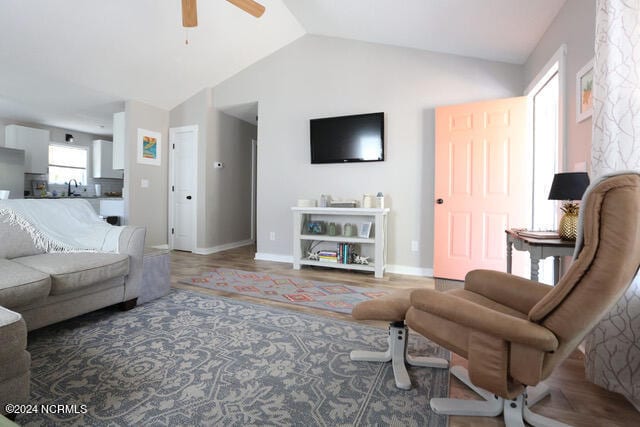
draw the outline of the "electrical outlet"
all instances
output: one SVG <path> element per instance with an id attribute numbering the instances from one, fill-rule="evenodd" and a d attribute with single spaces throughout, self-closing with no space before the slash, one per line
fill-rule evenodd
<path id="1" fill-rule="evenodd" d="M 415 240 L 412 240 L 411 243 L 411 250 L 414 252 L 418 252 L 419 250 L 419 242 Z"/>
<path id="2" fill-rule="evenodd" d="M 269 234 L 269 237 L 271 241 L 275 241 L 276 239 L 276 233 L 273 231 L 272 230 Z"/>
<path id="3" fill-rule="evenodd" d="M 148 188 L 149 186 L 149 180 L 147 179 L 141 179 L 141 188 Z"/>

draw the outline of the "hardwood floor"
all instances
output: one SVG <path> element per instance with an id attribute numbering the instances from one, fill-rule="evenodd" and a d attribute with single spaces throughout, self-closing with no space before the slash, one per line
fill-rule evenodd
<path id="1" fill-rule="evenodd" d="M 395 289 L 416 287 L 435 288 L 435 281 L 429 278 L 385 273 L 384 278 L 377 279 L 370 273 L 361 273 L 328 268 L 306 267 L 299 271 L 293 270 L 291 264 L 254 260 L 255 246 L 246 246 L 210 255 L 196 255 L 189 253 L 175 251 L 171 253 L 171 281 L 173 287 L 186 289 L 274 306 L 356 322 L 349 315 L 256 298 L 215 290 L 210 290 L 179 283 L 180 280 L 208 271 L 215 267 L 224 267 L 252 271 L 261 271 L 328 282 L 336 282 L 359 286 Z M 603 389 L 587 381 L 584 376 L 584 359 L 582 353 L 576 351 L 556 369 L 547 382 L 551 389 L 551 396 L 544 399 L 533 408 L 535 412 L 575 426 L 631 426 L 640 425 L 640 413 L 621 395 Z M 450 426 L 504 426 L 502 417 L 489 418 L 467 417 L 450 417 Z M 450 384 L 450 397 L 471 399 L 476 398 L 475 394 L 454 377 Z M 452 353 L 452 364 L 466 365 L 466 360 Z M 360 322 L 386 329 L 385 322 Z"/>

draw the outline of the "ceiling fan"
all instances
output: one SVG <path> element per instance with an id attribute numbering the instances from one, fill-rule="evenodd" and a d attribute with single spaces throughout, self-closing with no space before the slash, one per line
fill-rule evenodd
<path id="1" fill-rule="evenodd" d="M 196 0 L 182 0 L 182 22 L 184 27 L 197 27 L 197 11 Z M 264 6 L 252 0 L 226 0 L 229 2 L 248 13 L 257 18 L 261 17 L 265 10 Z"/>

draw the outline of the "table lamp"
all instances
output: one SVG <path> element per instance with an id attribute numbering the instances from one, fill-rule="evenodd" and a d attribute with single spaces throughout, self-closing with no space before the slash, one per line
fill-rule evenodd
<path id="1" fill-rule="evenodd" d="M 561 239 L 566 240 L 576 240 L 577 233 L 579 206 L 574 200 L 581 200 L 584 193 L 590 183 L 589 178 L 586 172 L 573 172 L 569 173 L 557 173 L 554 177 L 548 198 L 550 200 L 561 200 L 565 201 L 560 208 L 563 212 L 559 225 L 558 233 Z"/>

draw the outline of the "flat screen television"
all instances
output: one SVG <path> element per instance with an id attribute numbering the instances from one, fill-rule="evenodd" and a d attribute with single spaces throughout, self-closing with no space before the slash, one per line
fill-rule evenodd
<path id="1" fill-rule="evenodd" d="M 332 163 L 361 162 L 384 161 L 384 112 L 374 113 L 315 119 L 310 119 L 310 132 L 311 164 Z"/>

